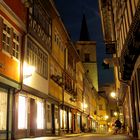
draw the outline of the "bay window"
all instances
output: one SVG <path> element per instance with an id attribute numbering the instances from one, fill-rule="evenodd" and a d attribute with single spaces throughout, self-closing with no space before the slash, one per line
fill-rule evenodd
<path id="1" fill-rule="evenodd" d="M 2 40 L 2 48 L 5 53 L 9 55 L 13 55 L 11 56 L 18 60 L 20 59 L 20 44 L 21 36 L 19 32 L 15 30 L 15 28 L 11 26 L 10 25 L 8 22 L 4 21 L 3 23 L 3 27 Z"/>

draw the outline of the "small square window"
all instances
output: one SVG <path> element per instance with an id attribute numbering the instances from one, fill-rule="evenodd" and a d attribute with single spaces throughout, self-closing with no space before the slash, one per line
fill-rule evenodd
<path id="1" fill-rule="evenodd" d="M 89 53 L 85 53 L 85 62 L 89 62 L 90 60 L 90 54 Z"/>

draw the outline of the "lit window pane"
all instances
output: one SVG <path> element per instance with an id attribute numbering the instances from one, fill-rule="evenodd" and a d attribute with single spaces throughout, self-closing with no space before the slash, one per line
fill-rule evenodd
<path id="1" fill-rule="evenodd" d="M 67 128 L 67 113 L 64 109 L 64 128 Z"/>
<path id="2" fill-rule="evenodd" d="M 27 110 L 26 107 L 27 109 L 26 104 L 26 97 L 23 96 L 19 96 L 18 112 L 18 129 L 26 129 L 27 127 Z"/>
<path id="3" fill-rule="evenodd" d="M 72 118 L 72 115 L 70 111 L 69 113 L 69 127 L 71 130 L 72 126 L 71 127 L 72 120 L 71 122 Z"/>
<path id="4" fill-rule="evenodd" d="M 0 91 L 0 130 L 6 130 L 6 126 L 7 114 L 7 94 L 4 92 Z"/>
<path id="5" fill-rule="evenodd" d="M 44 120 L 43 113 L 44 115 L 43 110 L 43 103 L 38 101 L 37 104 L 37 129 L 43 129 L 44 125 Z"/>

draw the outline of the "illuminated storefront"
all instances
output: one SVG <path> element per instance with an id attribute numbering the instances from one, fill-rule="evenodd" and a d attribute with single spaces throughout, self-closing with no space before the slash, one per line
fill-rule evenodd
<path id="1" fill-rule="evenodd" d="M 72 131 L 72 114 L 69 109 L 66 110 L 60 109 L 60 125 L 61 131 L 65 132 L 66 133 L 71 133 Z"/>
<path id="2" fill-rule="evenodd" d="M 0 132 L 2 130 L 6 130 L 6 126 L 7 122 L 6 124 L 7 116 L 7 94 L 5 90 L 0 88 Z"/>
<path id="3" fill-rule="evenodd" d="M 15 96 L 15 100 L 18 101 L 17 113 L 17 115 L 15 111 L 15 116 L 17 116 L 17 122 L 15 122 L 16 136 L 17 138 L 24 137 L 27 135 L 32 136 L 41 136 L 43 134 L 44 126 L 44 100 L 35 96 L 28 94 L 24 92 L 20 93 Z"/>
<path id="4" fill-rule="evenodd" d="M 43 129 L 44 127 L 44 112 L 43 103 L 41 101 L 37 101 L 37 129 Z"/>
<path id="5" fill-rule="evenodd" d="M 18 109 L 18 129 L 27 129 L 27 101 L 26 97 L 22 96 L 19 96 Z"/>
<path id="6" fill-rule="evenodd" d="M 11 135 L 10 131 L 12 131 L 12 119 L 11 115 L 12 117 L 12 113 L 11 109 L 12 111 L 13 101 L 13 89 L 5 85 L 0 83 L 0 139 L 11 139 Z"/>

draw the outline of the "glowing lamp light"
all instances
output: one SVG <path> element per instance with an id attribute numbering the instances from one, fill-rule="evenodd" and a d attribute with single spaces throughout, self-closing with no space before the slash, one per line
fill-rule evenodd
<path id="1" fill-rule="evenodd" d="M 81 103 L 82 108 L 85 109 L 89 106 L 85 103 Z"/>
<path id="2" fill-rule="evenodd" d="M 115 98 L 116 97 L 116 93 L 115 92 L 111 92 L 111 97 Z"/>
<path id="3" fill-rule="evenodd" d="M 23 68 L 23 75 L 26 77 L 28 77 L 32 75 L 35 71 L 35 67 L 30 65 L 25 62 L 24 61 Z"/>
<path id="4" fill-rule="evenodd" d="M 107 114 L 105 117 L 105 119 L 106 121 L 109 117 Z"/>
<path id="5" fill-rule="evenodd" d="M 117 116 L 119 114 L 116 112 L 114 112 L 114 116 Z"/>
<path id="6" fill-rule="evenodd" d="M 108 131 L 111 132 L 112 132 L 112 129 L 110 127 Z"/>

